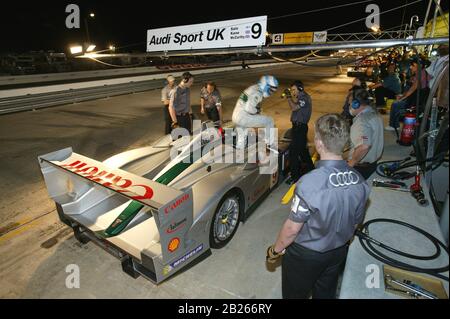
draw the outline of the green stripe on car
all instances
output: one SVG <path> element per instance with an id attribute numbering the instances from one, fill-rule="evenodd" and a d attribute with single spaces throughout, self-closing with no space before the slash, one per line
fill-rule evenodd
<path id="1" fill-rule="evenodd" d="M 120 234 L 135 217 L 144 206 L 138 202 L 132 201 L 118 217 L 114 221 L 106 230 L 102 231 L 96 232 L 100 237 L 105 238 L 116 236 Z M 178 176 L 192 164 L 193 158 L 191 154 L 190 158 L 190 162 L 186 163 L 182 161 L 176 164 L 165 173 L 159 177 L 156 181 L 161 184 L 167 185 Z"/>

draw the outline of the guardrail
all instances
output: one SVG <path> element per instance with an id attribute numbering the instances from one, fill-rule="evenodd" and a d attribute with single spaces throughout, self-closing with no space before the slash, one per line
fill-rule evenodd
<path id="1" fill-rule="evenodd" d="M 61 90 L 57 91 L 0 98 L 0 114 L 5 114 L 42 108 L 86 101 L 151 90 L 160 89 L 165 85 L 165 74 L 159 74 L 160 78 L 135 82 L 120 83 L 100 86 Z M 195 72 L 196 81 L 201 81 L 219 79 L 229 79 L 259 72 L 261 67 L 265 67 L 269 69 L 277 68 L 290 63 L 273 63 L 269 64 L 253 65 L 251 69 L 240 70 L 207 72 L 200 73 L 200 71 Z"/>
<path id="2" fill-rule="evenodd" d="M 35 84 L 51 82 L 89 79 L 124 76 L 128 75 L 130 76 L 142 74 L 146 74 L 169 71 L 174 72 L 183 69 L 195 69 L 208 67 L 206 64 L 183 64 L 179 65 L 166 65 L 146 67 L 139 67 L 121 68 L 102 70 L 57 73 L 39 74 L 25 75 L 12 75 L 0 76 L 0 87 L 28 84 Z M 240 65 L 242 61 L 234 61 L 228 64 L 212 64 L 209 67 L 221 68 Z M 267 60 L 249 60 L 245 62 L 248 64 L 252 64 L 267 63 L 271 61 L 266 59 Z"/>

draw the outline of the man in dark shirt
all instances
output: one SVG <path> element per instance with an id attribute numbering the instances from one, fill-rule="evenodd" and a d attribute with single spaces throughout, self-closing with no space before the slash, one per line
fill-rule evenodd
<path id="1" fill-rule="evenodd" d="M 377 83 L 370 85 L 369 89 L 375 89 L 376 105 L 377 107 L 381 107 L 386 105 L 384 98 L 386 97 L 390 99 L 395 99 L 397 95 L 401 94 L 401 82 L 399 77 L 396 71 L 396 66 L 393 62 L 387 66 L 387 76 Z"/>
<path id="2" fill-rule="evenodd" d="M 301 178 L 297 184 L 291 208 L 291 213 L 282 227 L 275 244 L 267 249 L 267 262 L 273 263 L 283 255 L 282 266 L 282 292 L 283 298 L 308 298 L 311 292 L 313 298 L 334 299 L 336 295 L 338 276 L 347 254 L 347 242 L 353 237 L 356 226 L 363 222 L 365 209 L 369 194 L 369 188 L 363 177 L 343 160 L 342 154 L 349 137 L 349 126 L 338 114 L 327 114 L 320 117 L 315 124 L 315 146 L 321 158 L 315 169 Z"/>
<path id="3" fill-rule="evenodd" d="M 305 92 L 303 84 L 301 81 L 294 81 L 292 84 L 286 97 L 292 111 L 291 115 L 292 131 L 292 140 L 289 151 L 290 169 L 291 176 L 290 177 L 289 183 L 293 183 L 297 181 L 301 174 L 301 168 L 300 163 L 304 164 L 306 173 L 315 168 L 311 158 L 307 145 L 308 123 L 310 119 L 312 111 L 312 101 L 310 95 Z"/>
<path id="4" fill-rule="evenodd" d="M 191 115 L 192 111 L 190 103 L 190 88 L 194 82 L 194 78 L 192 74 L 188 72 L 182 73 L 182 79 L 178 86 L 171 92 L 169 107 L 170 115 L 172 119 L 172 128 L 181 127 L 186 129 L 192 134 L 192 122 Z"/>

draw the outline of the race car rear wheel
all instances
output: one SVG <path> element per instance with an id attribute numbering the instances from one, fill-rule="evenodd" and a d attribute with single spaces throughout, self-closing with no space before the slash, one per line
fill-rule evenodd
<path id="1" fill-rule="evenodd" d="M 240 220 L 241 207 L 239 194 L 236 192 L 230 192 L 225 195 L 219 203 L 215 213 L 211 224 L 210 237 L 210 246 L 213 248 L 221 248 L 225 246 L 232 238 L 237 230 Z"/>

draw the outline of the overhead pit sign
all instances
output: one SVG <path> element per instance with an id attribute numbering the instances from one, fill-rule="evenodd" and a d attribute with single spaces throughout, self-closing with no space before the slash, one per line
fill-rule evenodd
<path id="1" fill-rule="evenodd" d="M 288 44 L 307 43 L 312 43 L 313 41 L 313 32 L 301 32 L 297 33 L 285 33 L 284 35 L 284 39 L 283 44 Z"/>
<path id="2" fill-rule="evenodd" d="M 162 51 L 187 50 L 204 49 L 235 47 L 260 46 L 265 45 L 267 22 L 267 16 L 260 16 L 258 17 L 230 20 L 210 23 L 165 28 L 153 29 L 147 31 L 147 52 Z"/>
<path id="3" fill-rule="evenodd" d="M 327 41 L 327 31 L 322 31 L 318 32 L 300 32 L 296 33 L 272 34 L 272 44 L 305 44 L 325 42 Z"/>

